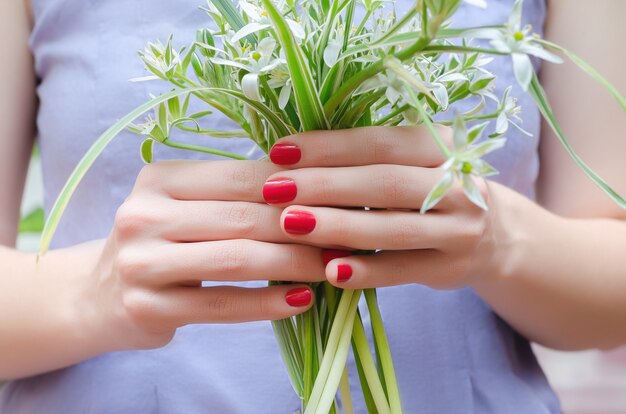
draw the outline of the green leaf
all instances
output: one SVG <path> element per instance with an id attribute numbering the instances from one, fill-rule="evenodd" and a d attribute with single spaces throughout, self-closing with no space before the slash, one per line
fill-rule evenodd
<path id="1" fill-rule="evenodd" d="M 142 143 L 141 147 L 140 152 L 142 160 L 147 164 L 148 164 L 152 163 L 153 159 L 153 148 L 154 140 L 152 139 L 147 139 Z"/>
<path id="2" fill-rule="evenodd" d="M 182 114 L 178 97 L 171 99 L 167 101 L 167 104 L 169 112 L 174 119 L 176 119 L 181 117 L 185 114 Z"/>
<path id="3" fill-rule="evenodd" d="M 221 14 L 226 20 L 233 30 L 236 32 L 243 28 L 246 24 L 243 18 L 239 12 L 230 0 L 211 0 L 211 3 L 219 10 Z M 249 35 L 245 37 L 252 45 L 256 45 L 256 39 L 253 35 Z"/>
<path id="4" fill-rule="evenodd" d="M 378 413 L 383 414 L 390 414 L 391 411 L 376 368 L 362 322 L 358 316 L 354 322 L 352 335 L 353 339 L 353 343 L 357 352 L 360 364 L 370 392 Z"/>
<path id="5" fill-rule="evenodd" d="M 402 414 L 401 401 L 395 371 L 392 360 L 392 354 L 389 345 L 382 318 L 378 305 L 376 293 L 376 289 L 366 289 L 364 292 L 370 316 L 372 327 L 374 340 L 382 368 L 381 374 L 384 379 L 383 383 L 385 386 L 389 402 L 390 409 L 392 414 Z"/>
<path id="6" fill-rule="evenodd" d="M 82 158 L 69 177 L 54 204 L 46 221 L 39 247 L 39 255 L 43 255 L 48 250 L 50 242 L 64 211 L 70 199 L 84 176 L 102 152 L 112 140 L 142 114 L 174 97 L 190 93 L 210 92 L 232 96 L 251 106 L 261 114 L 280 137 L 292 134 L 290 128 L 275 114 L 263 104 L 248 99 L 241 93 L 225 89 L 206 87 L 196 87 L 186 89 L 174 90 L 170 92 L 156 97 L 140 106 L 125 116 L 103 133 L 94 143 Z M 205 97 L 201 98 L 211 105 L 211 100 Z M 202 152 L 208 152 L 205 148 Z M 219 108 L 217 102 L 215 107 Z M 167 144 L 173 146 L 171 142 Z M 192 147 L 187 145 L 187 149 Z"/>
<path id="7" fill-rule="evenodd" d="M 286 57 L 287 63 L 293 86 L 294 95 L 298 112 L 302 123 L 303 131 L 318 130 L 322 129 L 326 130 L 330 128 L 328 121 L 325 116 L 323 107 L 321 103 L 309 65 L 300 46 L 297 42 L 283 16 L 276 8 L 271 0 L 261 0 L 275 26 L 276 33 Z"/>
<path id="8" fill-rule="evenodd" d="M 20 220 L 18 231 L 20 233 L 40 233 L 43 229 L 45 220 L 44 215 L 44 211 L 41 207 L 32 211 Z"/>
<path id="9" fill-rule="evenodd" d="M 581 159 L 579 155 L 574 150 L 557 121 L 555 117 L 544 90 L 539 81 L 536 74 L 533 74 L 529 91 L 531 95 L 534 99 L 545 120 L 550 126 L 566 151 L 570 156 L 583 171 L 597 186 L 607 194 L 622 208 L 626 210 L 626 201 Z"/>

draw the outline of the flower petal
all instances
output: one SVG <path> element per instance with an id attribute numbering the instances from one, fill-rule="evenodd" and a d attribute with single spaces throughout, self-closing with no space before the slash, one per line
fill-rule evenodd
<path id="1" fill-rule="evenodd" d="M 306 36 L 304 29 L 301 24 L 298 23 L 290 19 L 286 19 L 286 21 L 295 38 L 300 40 L 305 38 Z"/>
<path id="2" fill-rule="evenodd" d="M 232 42 L 236 42 L 251 34 L 271 27 L 269 24 L 263 24 L 256 22 L 251 22 L 245 26 L 235 33 L 231 40 Z"/>
<path id="3" fill-rule="evenodd" d="M 289 101 L 291 93 L 291 84 L 292 83 L 288 82 L 287 83 L 281 90 L 279 94 L 279 98 L 278 101 L 279 107 L 281 110 L 285 108 Z"/>
<path id="4" fill-rule="evenodd" d="M 342 42 L 336 40 L 328 42 L 327 46 L 324 50 L 323 57 L 325 63 L 330 69 L 334 66 L 338 60 L 339 54 L 342 48 Z"/>
<path id="5" fill-rule="evenodd" d="M 420 212 L 423 214 L 434 207 L 446 194 L 450 189 L 454 182 L 454 176 L 451 171 L 447 171 L 427 196 L 422 205 Z"/>
<path id="6" fill-rule="evenodd" d="M 244 75 L 241 81 L 242 90 L 245 96 L 250 99 L 260 102 L 263 101 L 259 93 L 258 82 L 259 75 L 255 73 L 249 73 Z"/>
<path id="7" fill-rule="evenodd" d="M 472 176 L 468 174 L 462 174 L 462 183 L 464 192 L 470 201 L 476 205 L 484 210 L 488 210 L 486 203 L 474 181 Z"/>
<path id="8" fill-rule="evenodd" d="M 528 91 L 529 86 L 533 75 L 534 69 L 531 62 L 530 58 L 526 54 L 518 53 L 513 53 L 512 56 L 513 63 L 513 67 L 516 79 L 524 91 Z"/>
<path id="9" fill-rule="evenodd" d="M 505 133 L 508 129 L 508 123 L 509 125 L 508 119 L 505 112 L 503 110 L 498 116 L 496 122 L 495 132 L 500 135 Z"/>

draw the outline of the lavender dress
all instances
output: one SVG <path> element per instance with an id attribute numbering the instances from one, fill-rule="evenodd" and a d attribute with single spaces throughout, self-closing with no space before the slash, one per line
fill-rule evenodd
<path id="1" fill-rule="evenodd" d="M 269 322 L 228 325 L 196 325 L 180 328 L 170 345 L 157 350 L 108 353 L 68 368 L 9 383 L 0 392 L 0 412 L 4 414 L 100 414 L 293 413 L 301 406 L 290 385 Z M 209 23 L 207 16 L 196 8 L 201 0 L 33 0 L 35 24 L 31 39 L 39 83 L 40 110 L 38 116 L 39 137 L 45 180 L 45 201 L 48 209 L 73 167 L 94 140 L 109 125 L 164 86 L 157 83 L 130 84 L 127 79 L 145 74 L 135 53 L 149 41 L 175 32 L 178 46 L 192 41 L 195 29 Z M 470 288 L 437 292 L 421 285 L 380 289 L 380 305 L 385 318 L 406 413 L 463 414 L 477 413 L 518 414 L 559 413 L 559 403 L 536 361 L 527 340 L 511 329 Z M 125 133 L 110 146 L 87 175 L 69 207 L 53 243 L 56 248 L 108 236 L 116 209 L 129 193 L 142 163 L 139 158 L 140 139 Z M 509 143 L 494 163 L 502 173 L 495 179 L 531 197 L 538 169 L 537 139 L 512 134 Z M 514 0 L 490 0 L 486 11 L 464 5 L 456 17 L 456 24 L 495 24 L 506 21 Z M 262 153 L 246 140 L 217 140 L 195 137 L 204 144 L 258 157 Z M 514 89 L 524 108 L 525 127 L 538 137 L 539 117 L 528 97 Z M 542 28 L 545 11 L 544 0 L 526 0 L 525 15 L 538 31 Z M 493 71 L 500 75 L 499 96 L 506 85 L 515 83 L 508 58 L 494 61 Z M 187 152 L 158 148 L 156 158 L 210 158 Z M 214 117 L 214 128 L 232 128 L 227 119 Z M 367 412 L 360 399 L 356 403 L 357 413 Z"/>

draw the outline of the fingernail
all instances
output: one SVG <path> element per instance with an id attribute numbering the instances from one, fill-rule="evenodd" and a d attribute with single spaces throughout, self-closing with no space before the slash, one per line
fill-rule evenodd
<path id="1" fill-rule="evenodd" d="M 352 252 L 348 250 L 330 249 L 326 249 L 322 251 L 322 257 L 324 265 L 325 266 L 332 260 L 337 258 L 341 258 L 351 256 Z"/>
<path id="2" fill-rule="evenodd" d="M 306 288 L 297 288 L 291 290 L 287 292 L 285 297 L 286 301 L 290 306 L 295 307 L 300 307 L 307 306 L 311 301 L 312 295 L 310 289 Z"/>
<path id="3" fill-rule="evenodd" d="M 315 217 L 311 214 L 307 212 L 301 211 L 290 211 L 285 215 L 284 222 L 284 227 L 287 232 L 291 234 L 307 234 L 313 231 L 316 225 L 316 221 Z"/>
<path id="4" fill-rule="evenodd" d="M 337 267 L 337 282 L 342 283 L 348 281 L 352 276 L 352 269 L 350 265 L 348 264 L 339 264 Z"/>
<path id="5" fill-rule="evenodd" d="M 301 151 L 299 147 L 292 143 L 286 142 L 275 144 L 272 148 L 269 155 L 271 160 L 274 164 L 281 165 L 285 165 L 294 164 L 300 161 L 301 157 Z"/>
<path id="6" fill-rule="evenodd" d="M 293 179 L 284 177 L 281 177 L 266 181 L 263 187 L 263 197 L 266 202 L 272 204 L 276 204 L 285 203 L 294 200 L 297 194 L 297 187 Z"/>

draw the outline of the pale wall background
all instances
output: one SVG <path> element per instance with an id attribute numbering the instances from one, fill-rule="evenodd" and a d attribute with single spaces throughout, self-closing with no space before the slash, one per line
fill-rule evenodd
<path id="1" fill-rule="evenodd" d="M 604 353 L 593 351 L 570 353 L 558 352 L 535 346 L 536 353 L 551 383 L 561 398 L 564 414 L 626 414 L 626 348 Z M 22 210 L 23 214 L 27 214 L 42 204 L 42 181 L 39 162 L 35 159 L 30 168 Z M 36 251 L 38 240 L 37 234 L 21 234 L 18 240 L 18 248 L 28 251 Z"/>

